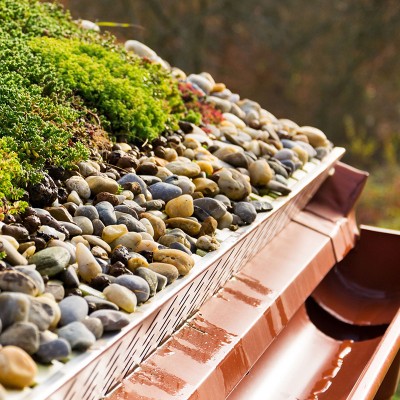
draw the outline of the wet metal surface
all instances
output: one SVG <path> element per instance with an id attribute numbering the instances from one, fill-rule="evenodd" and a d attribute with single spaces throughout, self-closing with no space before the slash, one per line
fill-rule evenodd
<path id="1" fill-rule="evenodd" d="M 284 400 L 351 400 L 373 398 L 400 345 L 400 314 L 393 320 L 397 306 L 382 314 L 387 323 L 392 322 L 388 329 L 385 325 L 370 334 L 354 337 L 333 338 L 319 329 L 308 314 L 304 304 L 308 296 L 323 282 L 314 293 L 318 304 L 327 309 L 336 307 L 339 313 L 353 301 L 356 309 L 358 304 L 348 293 L 364 294 L 364 297 L 387 298 L 398 293 L 398 269 L 391 274 L 391 266 L 385 266 L 389 269 L 388 278 L 376 277 L 376 269 L 363 275 L 366 263 L 375 261 L 367 256 L 352 269 L 353 256 L 346 257 L 359 235 L 352 208 L 364 185 L 367 174 L 339 163 L 336 176 L 329 178 L 312 202 L 270 243 L 259 252 L 210 299 L 201 307 L 200 311 L 160 348 L 111 396 L 111 400 L 144 399 L 170 400 L 174 399 L 211 400 L 259 400 L 263 399 Z M 152 386 L 151 379 L 154 371 L 161 373 L 168 370 L 166 390 L 157 381 Z M 381 246 L 379 235 L 368 233 L 366 242 Z M 324 279 L 331 268 L 344 258 L 337 268 Z M 390 263 L 394 260 L 380 257 L 378 261 Z M 394 250 L 384 245 L 383 249 L 389 253 Z M 321 324 L 328 323 L 321 314 Z M 363 228 L 359 244 L 363 242 Z M 385 279 L 393 280 L 387 286 Z M 341 287 L 333 286 L 340 281 Z M 350 254 L 359 253 L 358 248 Z M 375 316 L 374 323 L 380 320 Z"/>
<path id="2" fill-rule="evenodd" d="M 305 209 L 323 218 L 335 222 L 344 217 L 349 216 L 365 185 L 369 173 L 367 173 L 340 162 L 335 165 L 335 174 L 331 175 L 323 184 L 320 189 L 313 198 L 313 202 L 312 200 Z"/>
<path id="3" fill-rule="evenodd" d="M 301 305 L 336 261 L 330 238 L 292 221 L 283 232 L 259 253 L 200 309 L 198 313 L 144 363 L 142 368 L 135 372 L 122 387 L 114 393 L 111 399 L 141 399 L 136 396 L 152 397 L 156 389 L 159 400 L 170 399 L 225 399 L 285 327 Z M 153 387 L 148 385 L 152 377 L 149 368 L 161 372 L 168 368 L 169 377 L 174 376 L 173 394 L 169 385 L 167 391 L 160 393 L 161 388 L 158 381 Z M 143 370 L 147 376 L 144 382 Z"/>
<path id="4" fill-rule="evenodd" d="M 400 233 L 391 231 L 367 227 L 362 227 L 359 241 L 355 249 L 329 273 L 327 277 L 313 294 L 314 299 L 324 308 L 337 318 L 356 325 L 374 325 L 389 324 L 400 307 Z"/>
<path id="5" fill-rule="evenodd" d="M 286 400 L 333 400 L 346 399 L 354 383 L 376 348 L 379 338 L 359 343 L 350 340 L 340 341 L 335 340 L 321 333 L 308 319 L 305 308 L 301 307 L 285 329 L 265 352 L 255 366 L 227 399 L 232 400 L 256 400 L 263 399 Z"/>
<path id="6" fill-rule="evenodd" d="M 255 279 L 254 277 L 248 276 L 244 273 L 240 273 L 242 274 L 236 276 L 235 278 L 240 281 L 246 284 L 251 289 L 255 291 L 260 294 L 265 296 L 272 293 L 271 289 L 270 289 L 262 284 L 259 280 Z"/>
<path id="7" fill-rule="evenodd" d="M 312 388 L 308 397 L 311 400 L 318 400 L 322 394 L 328 391 L 332 384 L 334 379 L 338 374 L 344 362 L 345 357 L 349 354 L 352 350 L 353 341 L 343 341 L 339 346 L 336 353 L 333 356 L 331 360 L 331 364 L 328 368 L 323 371 L 319 380 L 315 382 L 313 388 Z"/>

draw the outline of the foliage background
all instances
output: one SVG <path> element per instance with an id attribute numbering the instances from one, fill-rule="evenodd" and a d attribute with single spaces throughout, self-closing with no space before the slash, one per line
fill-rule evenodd
<path id="1" fill-rule="evenodd" d="M 209 71 L 217 81 L 224 82 L 234 92 L 257 101 L 278 117 L 287 117 L 302 125 L 312 125 L 321 128 L 335 144 L 345 146 L 348 151 L 344 161 L 370 172 L 371 176 L 360 202 L 358 218 L 360 222 L 391 228 L 400 229 L 400 55 L 400 2 L 393 0 L 251 0 L 244 1 L 230 0 L 63 0 L 64 4 L 70 9 L 74 18 L 132 24 L 126 28 L 107 27 L 119 40 L 136 39 L 144 42 L 170 63 L 181 68 L 187 73 Z"/>

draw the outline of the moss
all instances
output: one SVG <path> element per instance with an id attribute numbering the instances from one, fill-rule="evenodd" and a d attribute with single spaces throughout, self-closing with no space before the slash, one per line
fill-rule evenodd
<path id="1" fill-rule="evenodd" d="M 60 166 L 68 168 L 77 162 L 88 157 L 88 152 L 82 143 L 73 143 L 73 133 L 79 117 L 79 113 L 71 108 L 55 102 L 51 99 L 42 96 L 42 88 L 37 85 L 32 85 L 27 88 L 20 84 L 20 80 L 14 72 L 0 75 L 0 137 L 12 139 L 8 144 L 17 155 L 24 169 L 26 179 L 31 181 L 40 178 L 41 172 L 49 165 Z"/>
<path id="2" fill-rule="evenodd" d="M 0 0 L 0 19 L 2 22 L 0 29 L 0 33 L 12 37 L 34 36 L 51 35 L 59 37 L 72 35 L 78 33 L 78 28 L 73 22 L 69 14 L 63 10 L 61 6 L 55 3 L 41 3 L 35 0 Z"/>
<path id="3" fill-rule="evenodd" d="M 125 135 L 132 140 L 139 138 L 143 140 L 153 139 L 166 129 L 171 128 L 176 128 L 179 117 L 179 112 L 183 107 L 177 88 L 170 76 L 162 71 L 160 67 L 137 58 L 130 58 L 126 53 L 111 51 L 96 43 L 89 43 L 73 39 L 71 40 L 42 37 L 32 39 L 29 43 L 30 48 L 47 63 L 52 66 L 63 83 L 65 89 L 80 97 L 86 106 L 94 109 L 108 121 L 111 132 L 115 135 Z"/>
<path id="4" fill-rule="evenodd" d="M 5 171 L 0 178 L 0 194 L 9 199 L 17 199 L 28 184 L 40 180 L 44 171 L 51 166 L 70 168 L 79 161 L 89 158 L 89 148 L 97 144 L 106 148 L 108 140 L 104 130 L 114 136 L 124 136 L 131 141 L 144 141 L 153 139 L 165 130 L 176 129 L 178 120 L 186 118 L 196 122 L 200 122 L 198 113 L 185 107 L 175 79 L 158 65 L 129 54 L 110 36 L 80 29 L 72 20 L 70 15 L 57 4 L 43 3 L 36 0 L 0 0 L 0 138 L 15 157 L 6 159 Z M 11 180 L 10 176 L 18 171 L 19 179 Z"/>
<path id="5" fill-rule="evenodd" d="M 0 199 L 5 198 L 16 199 L 22 195 L 22 190 L 16 187 L 23 175 L 23 171 L 22 166 L 16 152 L 12 150 L 15 145 L 14 141 L 10 138 L 0 138 Z"/>
<path id="6" fill-rule="evenodd" d="M 23 195 L 23 191 L 19 186 L 20 181 L 23 179 L 23 169 L 17 154 L 13 149 L 16 146 L 12 138 L 0 138 L 0 220 L 1 220 L 5 212 L 8 212 L 10 208 L 18 209 L 18 205 L 9 202 L 18 199 Z"/>
<path id="7" fill-rule="evenodd" d="M 87 158 L 89 153 L 80 142 L 74 140 L 74 133 L 84 130 L 84 111 L 72 102 L 79 103 L 77 99 L 69 98 L 55 70 L 34 55 L 27 44 L 29 38 L 39 35 L 53 35 L 59 37 L 79 35 L 79 29 L 72 21 L 69 15 L 64 13 L 59 5 L 27 0 L 16 1 L 0 0 L 0 142 L 0 157 L 2 161 L 0 177 L 1 208 L 12 212 L 14 206 L 9 201 L 6 205 L 4 198 L 12 201 L 20 198 L 28 182 L 33 182 L 40 179 L 44 170 L 50 165 L 69 167 L 78 161 Z M 4 155 L 11 154 L 10 158 Z"/>

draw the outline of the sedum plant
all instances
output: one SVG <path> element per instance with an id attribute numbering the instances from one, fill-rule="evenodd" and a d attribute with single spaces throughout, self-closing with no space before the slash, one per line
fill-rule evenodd
<path id="1" fill-rule="evenodd" d="M 62 81 L 64 89 L 75 95 L 79 96 L 87 107 L 96 109 L 97 113 L 104 117 L 111 132 L 115 135 L 124 135 L 131 139 L 152 140 L 167 128 L 176 128 L 183 106 L 177 87 L 172 78 L 157 65 L 140 59 L 136 57 L 130 57 L 124 52 L 113 51 L 96 43 L 90 43 L 73 39 L 62 39 L 39 37 L 29 41 L 29 45 L 35 54 L 54 69 Z"/>
<path id="2" fill-rule="evenodd" d="M 0 129 L 1 151 L 9 151 L 10 156 L 2 158 L 0 181 L 0 194 L 2 198 L 17 199 L 22 193 L 21 189 L 40 180 L 47 168 L 55 166 L 69 168 L 78 162 L 89 157 L 88 147 L 92 147 L 97 137 L 107 141 L 106 131 L 113 136 L 126 136 L 130 141 L 138 140 L 142 142 L 153 139 L 164 130 L 177 127 L 177 122 L 186 115 L 186 110 L 174 78 L 158 65 L 128 54 L 123 47 L 117 44 L 113 37 L 81 29 L 59 5 L 31 0 L 0 0 Z"/>
<path id="3" fill-rule="evenodd" d="M 14 204 L 10 205 L 7 199 L 11 201 L 20 198 L 23 194 L 23 190 L 17 186 L 23 176 L 23 169 L 19 159 L 18 158 L 17 153 L 12 150 L 14 146 L 13 140 L 10 138 L 0 138 L 0 222 L 5 212 L 14 207 Z"/>
<path id="4" fill-rule="evenodd" d="M 68 168 L 77 162 L 88 157 L 88 151 L 81 142 L 73 143 L 73 132 L 79 128 L 79 112 L 62 104 L 58 104 L 51 99 L 42 95 L 43 89 L 37 85 L 30 85 L 28 89 L 21 84 L 21 79 L 14 73 L 0 74 L 0 138 L 9 139 L 9 147 L 17 154 L 24 171 L 26 179 L 32 182 L 40 179 L 41 172 L 48 166 L 58 166 Z"/>

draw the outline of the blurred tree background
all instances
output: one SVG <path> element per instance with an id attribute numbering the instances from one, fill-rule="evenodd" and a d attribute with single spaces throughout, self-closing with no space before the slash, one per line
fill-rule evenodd
<path id="1" fill-rule="evenodd" d="M 312 125 L 321 128 L 335 144 L 346 147 L 347 151 L 344 161 L 370 172 L 371 176 L 359 206 L 358 215 L 359 222 L 400 229 L 400 2 L 396 0 L 235 0 L 63 0 L 63 4 L 70 10 L 74 18 L 88 19 L 97 22 L 130 23 L 129 28 L 107 27 L 119 40 L 136 39 L 145 43 L 171 64 L 182 69 L 187 73 L 209 71 L 217 81 L 223 82 L 234 92 L 258 102 L 278 117 L 290 118 L 301 125 Z"/>

